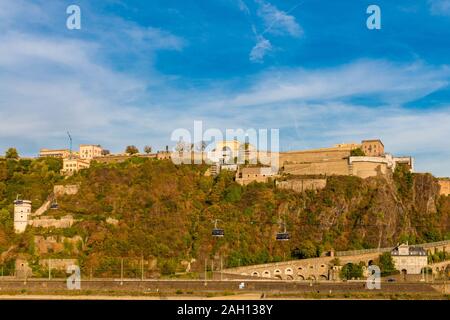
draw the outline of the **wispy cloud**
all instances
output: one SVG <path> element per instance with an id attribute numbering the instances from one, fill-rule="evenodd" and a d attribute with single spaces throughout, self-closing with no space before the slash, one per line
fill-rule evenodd
<path id="1" fill-rule="evenodd" d="M 78 33 L 65 34 L 64 24 L 54 32 L 39 32 L 40 28 L 51 25 L 47 11 L 30 5 L 34 15 L 22 24 L 15 24 L 27 16 L 27 2 L 5 0 L 1 2 L 2 8 L 8 8 L 8 26 L 0 36 L 0 70 L 0 149 L 7 148 L 12 141 L 21 141 L 21 145 L 27 154 L 36 153 L 38 148 L 50 145 L 58 148 L 65 139 L 63 133 L 67 130 L 71 130 L 77 142 L 86 142 L 94 140 L 112 148 L 132 142 L 130 138 L 138 132 L 156 136 L 163 135 L 166 139 L 167 133 L 162 130 L 164 123 L 170 119 L 166 109 L 164 113 L 157 101 L 165 95 L 165 76 L 158 73 L 153 67 L 153 56 L 157 50 L 182 50 L 186 43 L 183 39 L 159 28 L 141 27 L 131 22 L 115 17 L 100 16 L 93 20 L 99 27 Z M 135 61 L 127 63 L 128 68 L 123 71 L 113 67 L 109 61 L 110 57 L 104 53 L 113 54 L 118 61 L 124 58 L 136 57 Z M 139 66 L 138 70 L 132 70 L 135 63 Z M 59 11 L 50 6 L 49 11 Z M 115 32 L 110 32 L 113 25 Z"/>
<path id="2" fill-rule="evenodd" d="M 268 32 L 273 34 L 280 35 L 288 34 L 288 35 L 296 37 L 300 37 L 303 33 L 301 26 L 297 22 L 294 16 L 288 14 L 288 13 L 278 9 L 277 7 L 263 0 L 254 0 L 259 5 L 258 14 L 263 20 L 266 29 L 264 33 Z"/>
<path id="3" fill-rule="evenodd" d="M 391 104 L 398 104 L 416 100 L 448 85 L 450 78 L 450 69 L 446 66 L 439 67 L 429 66 L 421 62 L 409 64 L 396 64 L 385 61 L 369 60 L 362 60 L 338 67 L 310 70 L 299 68 L 291 68 L 265 72 L 253 78 L 253 84 L 247 91 L 236 94 L 233 98 L 215 102 L 226 106 L 250 106 L 296 100 L 307 101 L 324 101 L 340 99 L 347 99 L 353 97 L 370 96 Z"/>
<path id="4" fill-rule="evenodd" d="M 240 10 L 248 15 L 250 14 L 250 10 L 246 4 L 244 0 L 236 0 L 237 2 L 237 4 Z"/>
<path id="5" fill-rule="evenodd" d="M 258 35 L 257 38 L 258 39 L 256 44 L 252 49 L 249 56 L 250 57 L 250 61 L 259 63 L 263 63 L 265 55 L 272 50 L 272 46 L 269 40 L 268 40 L 261 35 Z"/>
<path id="6" fill-rule="evenodd" d="M 197 86 L 193 84 L 184 89 L 174 86 L 167 75 L 159 73 L 155 66 L 155 57 L 160 50 L 172 50 L 176 55 L 189 44 L 185 39 L 156 26 L 141 26 L 117 17 L 92 16 L 92 20 L 98 23 L 95 30 L 84 30 L 84 37 L 63 30 L 56 32 L 40 32 L 41 28 L 51 25 L 53 15 L 36 7 L 28 26 L 18 23 L 27 12 L 16 6 L 23 6 L 25 1 L 2 0 L 0 5 L 16 14 L 8 14 L 8 25 L 0 35 L 0 151 L 13 144 L 24 154 L 35 155 L 40 147 L 63 147 L 66 143 L 65 130 L 70 130 L 77 142 L 100 143 L 114 151 L 122 151 L 127 144 L 145 145 L 152 144 L 156 150 L 170 143 L 170 131 L 180 127 L 191 128 L 194 120 L 203 120 L 206 128 L 280 128 L 283 149 L 303 149 L 374 137 L 383 139 L 388 151 L 398 154 L 410 154 L 416 157 L 418 171 L 431 171 L 437 175 L 450 175 L 450 125 L 450 105 L 441 104 L 440 108 L 410 109 L 404 105 L 448 87 L 450 71 L 447 66 L 429 64 L 422 61 L 399 63 L 386 60 L 359 60 L 327 68 L 274 67 L 254 75 L 241 76 L 231 79 L 208 79 L 208 83 Z M 249 55 L 253 62 L 261 62 L 274 48 L 270 40 L 275 33 L 255 34 L 257 44 Z M 287 36 L 293 36 L 297 29 L 289 29 L 285 23 L 281 29 Z M 376 101 L 376 106 L 363 104 L 365 100 Z M 180 79 L 192 84 L 191 79 Z M 42 25 L 38 15 L 42 14 Z"/>
<path id="7" fill-rule="evenodd" d="M 254 22 L 250 25 L 255 36 L 256 43 L 252 48 L 249 54 L 249 61 L 256 63 L 263 63 L 265 58 L 269 52 L 273 50 L 273 47 L 271 42 L 266 35 L 279 36 L 289 36 L 297 38 L 303 36 L 303 30 L 293 15 L 288 14 L 300 5 L 300 3 L 293 7 L 287 12 L 280 10 L 274 5 L 264 0 L 253 0 L 257 7 L 256 14 L 258 18 L 261 31 L 257 32 L 258 26 Z M 247 15 L 251 15 L 251 12 L 249 8 L 243 0 L 237 0 L 237 7 Z"/>

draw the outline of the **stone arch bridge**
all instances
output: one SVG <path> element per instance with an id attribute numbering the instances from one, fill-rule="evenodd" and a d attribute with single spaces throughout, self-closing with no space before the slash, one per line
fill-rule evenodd
<path id="1" fill-rule="evenodd" d="M 339 251 L 331 256 L 307 259 L 303 259 L 274 263 L 256 265 L 226 269 L 222 270 L 224 274 L 237 275 L 242 277 L 276 279 L 281 280 L 335 280 L 339 279 L 339 273 L 342 266 L 348 263 L 364 263 L 363 273 L 367 277 L 367 267 L 373 261 L 378 258 L 381 253 L 390 251 L 394 248 L 389 248 L 385 248 L 349 251 Z M 440 241 L 442 242 L 429 243 L 417 245 L 422 247 L 429 253 L 434 253 L 440 251 L 446 251 L 446 247 L 450 247 L 450 241 Z M 330 262 L 337 257 L 340 262 L 340 266 L 335 266 Z M 450 261 L 445 264 L 434 267 L 442 269 L 446 267 Z"/>

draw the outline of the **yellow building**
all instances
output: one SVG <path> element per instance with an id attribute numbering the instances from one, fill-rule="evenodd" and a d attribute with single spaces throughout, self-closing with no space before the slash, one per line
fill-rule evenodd
<path id="1" fill-rule="evenodd" d="M 366 156 L 372 157 L 376 157 L 383 156 L 384 154 L 384 144 L 379 139 L 376 139 L 372 140 L 363 140 L 361 146 L 362 151 L 364 152 Z"/>
<path id="2" fill-rule="evenodd" d="M 89 168 L 90 164 L 89 160 L 85 160 L 76 158 L 65 158 L 67 159 L 63 159 L 63 168 L 60 172 L 65 175 L 70 175 L 82 169 L 84 169 Z"/>
<path id="3" fill-rule="evenodd" d="M 269 181 L 269 178 L 275 178 L 278 173 L 276 169 L 269 167 L 246 167 L 238 169 L 236 176 L 236 182 L 242 185 L 246 185 L 252 182 L 262 182 L 264 183 Z"/>
<path id="4" fill-rule="evenodd" d="M 99 145 L 93 145 L 81 144 L 79 150 L 79 155 L 80 159 L 87 159 L 89 160 L 95 158 L 93 157 L 98 157 L 102 156 L 102 152 L 103 150 L 101 146 Z"/>
<path id="5" fill-rule="evenodd" d="M 39 157 L 48 157 L 61 158 L 65 158 L 69 157 L 70 153 L 70 150 L 66 149 L 55 149 L 55 150 L 43 148 L 44 149 L 41 149 L 39 153 Z"/>
<path id="6" fill-rule="evenodd" d="M 249 143 L 242 143 L 237 140 L 225 140 L 216 142 L 215 148 L 212 152 L 208 157 L 213 162 L 218 162 L 224 164 L 236 164 L 235 158 L 238 163 L 245 163 L 245 161 L 251 162 L 253 159 L 256 164 L 257 152 L 255 147 Z"/>

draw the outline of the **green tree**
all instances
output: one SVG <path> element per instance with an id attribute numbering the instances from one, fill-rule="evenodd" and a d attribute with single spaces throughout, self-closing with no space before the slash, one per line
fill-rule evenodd
<path id="1" fill-rule="evenodd" d="M 228 202 L 236 202 L 240 200 L 242 195 L 242 190 L 241 186 L 236 183 L 228 187 L 225 191 L 225 200 Z"/>
<path id="2" fill-rule="evenodd" d="M 381 274 L 384 276 L 390 275 L 396 273 L 396 271 L 394 263 L 391 255 L 390 252 L 385 252 L 379 256 L 378 263 L 379 268 L 380 266 Z"/>
<path id="3" fill-rule="evenodd" d="M 131 155 L 139 153 L 139 151 L 137 147 L 133 145 L 129 145 L 131 146 L 127 146 L 125 152 Z"/>
<path id="4" fill-rule="evenodd" d="M 147 145 L 144 147 L 144 152 L 148 154 L 150 154 L 152 151 L 152 147 Z"/>
<path id="5" fill-rule="evenodd" d="M 19 157 L 19 155 L 16 149 L 17 148 L 10 148 L 6 151 L 5 156 L 5 158 L 8 159 L 18 159 Z"/>
<path id="6" fill-rule="evenodd" d="M 317 255 L 317 249 L 313 242 L 309 240 L 305 240 L 307 241 L 303 241 L 301 245 L 293 250 L 291 254 L 291 256 L 296 258 L 298 259 L 302 259 L 316 257 Z"/>
<path id="7" fill-rule="evenodd" d="M 340 274 L 341 278 L 344 279 L 350 280 L 351 279 L 357 279 L 362 278 L 363 274 L 363 270 L 361 265 L 350 263 L 348 263 L 342 267 Z"/>
<path id="8" fill-rule="evenodd" d="M 350 155 L 353 156 L 365 156 L 365 155 L 364 151 L 360 148 L 358 148 L 351 150 L 351 151 Z"/>

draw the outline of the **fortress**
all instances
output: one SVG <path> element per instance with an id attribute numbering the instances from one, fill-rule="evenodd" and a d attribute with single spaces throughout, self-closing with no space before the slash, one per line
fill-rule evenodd
<path id="1" fill-rule="evenodd" d="M 332 175 L 351 175 L 365 178 L 394 171 L 396 166 L 399 164 L 407 165 L 410 170 L 414 171 L 414 162 L 412 157 L 395 157 L 388 153 L 385 153 L 383 143 L 378 140 L 364 140 L 359 144 L 352 143 L 348 144 L 339 144 L 329 148 L 322 148 L 313 150 L 282 152 L 278 155 L 282 173 L 296 175 L 321 175 L 325 176 Z"/>
<path id="2" fill-rule="evenodd" d="M 323 181 L 308 180 L 306 184 L 310 185 L 305 187 L 305 177 L 310 176 L 317 176 L 324 177 L 332 175 L 357 176 L 363 178 L 392 173 L 399 164 L 404 165 L 412 172 L 414 169 L 414 160 L 411 156 L 397 157 L 385 152 L 383 143 L 378 139 L 375 140 L 363 140 L 360 144 L 354 143 L 337 144 L 332 147 L 300 151 L 280 152 L 274 156 L 278 159 L 278 165 L 276 169 L 272 165 L 272 168 L 262 167 L 239 168 L 236 175 L 236 181 L 241 184 L 245 185 L 254 181 L 259 182 L 266 182 L 271 178 L 273 179 L 282 176 L 289 176 L 296 179 L 284 182 L 278 184 L 280 187 L 298 189 L 318 189 L 323 188 Z M 257 156 L 258 160 L 266 158 L 273 158 L 274 154 L 257 151 Z M 276 174 L 272 173 L 276 170 Z"/>

